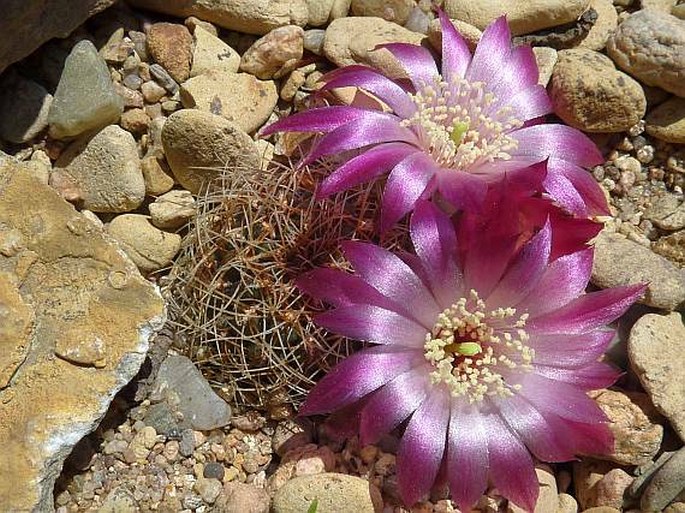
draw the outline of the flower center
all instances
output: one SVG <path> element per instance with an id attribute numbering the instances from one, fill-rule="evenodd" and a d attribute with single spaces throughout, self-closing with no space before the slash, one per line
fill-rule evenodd
<path id="1" fill-rule="evenodd" d="M 418 110 L 409 118 L 402 121 L 402 126 L 411 127 L 422 141 L 424 148 L 441 167 L 461 169 L 480 164 L 497 160 L 508 160 L 512 157 L 508 153 L 517 147 L 517 141 L 507 134 L 511 131 L 522 126 L 523 122 L 513 117 L 510 107 L 502 107 L 493 112 L 491 107 L 498 102 L 493 94 L 485 91 L 485 84 L 481 82 L 471 83 L 463 79 L 456 79 L 449 83 L 438 78 L 434 84 L 428 84 L 410 96 Z"/>
<path id="2" fill-rule="evenodd" d="M 471 403 L 480 402 L 487 396 L 511 397 L 520 388 L 520 384 L 509 384 L 505 378 L 514 369 L 529 372 L 534 356 L 534 350 L 524 344 L 530 338 L 524 329 L 528 314 L 517 316 L 514 308 L 500 308 L 488 311 L 484 302 L 475 290 L 470 290 L 468 299 L 462 298 L 441 313 L 432 329 L 425 337 L 425 358 L 436 368 L 430 375 L 433 384 L 444 383 L 454 397 L 463 396 Z"/>

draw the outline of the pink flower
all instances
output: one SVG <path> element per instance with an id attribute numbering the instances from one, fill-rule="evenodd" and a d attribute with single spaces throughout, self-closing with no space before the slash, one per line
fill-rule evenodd
<path id="1" fill-rule="evenodd" d="M 535 235 L 520 243 L 521 224 L 501 208 L 486 223 L 462 222 L 457 232 L 449 218 L 430 202 L 420 201 L 410 221 L 410 235 L 416 254 L 396 255 L 371 243 L 344 242 L 344 251 L 355 272 L 319 268 L 299 278 L 298 288 L 335 308 L 317 315 L 315 322 L 333 332 L 373 344 L 343 361 L 312 390 L 300 412 L 305 415 L 352 412 L 358 416 L 361 443 L 370 444 L 398 426 L 405 426 L 397 455 L 398 489 L 408 506 L 426 497 L 442 468 L 446 472 L 453 500 L 467 512 L 491 483 L 508 499 L 532 512 L 539 491 L 532 456 L 545 461 L 567 461 L 579 453 L 607 453 L 614 443 L 602 411 L 585 393 L 612 385 L 619 373 L 609 365 L 598 361 L 614 333 L 605 326 L 623 313 L 645 290 L 641 285 L 585 293 L 592 266 L 592 247 L 569 252 L 555 246 L 549 220 Z M 468 240 L 468 246 L 460 248 L 457 233 Z"/>
<path id="2" fill-rule="evenodd" d="M 488 185 L 506 176 L 537 191 L 545 191 L 571 212 L 581 216 L 607 212 L 606 200 L 596 182 L 584 168 L 600 164 L 603 160 L 595 145 L 582 133 L 563 124 L 543 124 L 543 117 L 553 110 L 545 88 L 537 84 L 538 68 L 531 48 L 527 46 L 512 47 L 510 31 L 503 16 L 486 28 L 473 56 L 445 14 L 439 11 L 442 28 L 442 62 L 440 68 L 429 51 L 421 46 L 399 43 L 380 45 L 393 54 L 409 80 L 393 80 L 374 68 L 357 65 L 344 67 L 325 75 L 323 91 L 353 85 L 381 100 L 388 107 L 384 110 L 375 101 L 356 106 L 326 106 L 298 113 L 270 125 L 261 134 L 266 135 L 279 131 L 316 132 L 323 134 L 303 162 L 309 163 L 326 156 L 353 155 L 323 181 L 318 195 L 324 197 L 389 173 L 383 199 L 381 229 L 385 230 L 412 210 L 418 199 L 430 197 L 437 192 L 457 209 L 476 210 L 482 205 Z M 531 173 L 529 165 L 546 161 L 548 166 Z"/>

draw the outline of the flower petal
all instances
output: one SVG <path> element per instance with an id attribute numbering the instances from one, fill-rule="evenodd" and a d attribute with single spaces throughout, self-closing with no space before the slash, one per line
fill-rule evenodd
<path id="1" fill-rule="evenodd" d="M 390 174 L 386 183 L 382 199 L 381 234 L 385 232 L 411 210 L 425 191 L 437 168 L 431 157 L 422 152 L 416 152 L 408 156 L 396 165 Z"/>
<path id="2" fill-rule="evenodd" d="M 385 434 L 389 432 L 409 417 L 422 403 L 427 396 L 430 385 L 429 375 L 430 369 L 425 367 L 430 365 L 426 361 L 426 365 L 418 367 L 399 375 L 372 395 L 365 405 L 361 413 L 360 438 L 362 445 L 374 444 Z"/>
<path id="3" fill-rule="evenodd" d="M 511 52 L 511 33 L 505 16 L 501 16 L 495 20 L 486 27 L 476 48 L 470 65 L 466 73 L 466 78 L 471 82 L 481 82 L 488 83 L 499 74 L 501 70 L 509 66 L 509 60 Z"/>
<path id="4" fill-rule="evenodd" d="M 529 88 L 537 86 L 539 75 L 538 65 L 531 47 L 527 45 L 521 45 L 513 48 L 508 56 L 506 65 L 499 69 L 497 73 L 488 78 L 487 86 L 490 91 L 498 100 L 497 104 L 501 104 L 518 91 L 522 91 Z"/>
<path id="5" fill-rule="evenodd" d="M 443 197 L 455 208 L 474 212 L 481 209 L 487 190 L 487 184 L 483 176 L 479 175 L 475 175 L 461 170 L 441 168 L 437 174 L 438 186 L 438 190 Z"/>
<path id="6" fill-rule="evenodd" d="M 588 293 L 574 300 L 560 308 L 532 318 L 527 325 L 527 330 L 532 333 L 581 333 L 591 331 L 608 324 L 624 313 L 645 291 L 647 285 L 636 285 L 619 287 Z"/>
<path id="7" fill-rule="evenodd" d="M 590 213 L 594 215 L 609 215 L 609 210 L 607 200 L 605 195 L 600 186 L 588 171 L 580 167 L 568 162 L 552 159 L 551 165 L 551 172 L 560 172 L 574 187 L 582 198 Z"/>
<path id="8" fill-rule="evenodd" d="M 468 411 L 453 404 L 450 418 L 447 454 L 447 470 L 452 500 L 456 502 L 461 511 L 469 511 L 481 497 L 487 488 L 488 464 L 488 442 L 485 420 L 482 414 L 476 410 Z"/>
<path id="9" fill-rule="evenodd" d="M 327 413 L 337 410 L 353 403 L 387 383 L 399 375 L 425 362 L 422 353 L 404 349 L 384 346 L 364 349 L 346 358 L 325 376 L 309 393 L 299 412 L 300 415 L 313 415 Z"/>
<path id="10" fill-rule="evenodd" d="M 326 107 L 314 108 L 288 116 L 275 122 L 264 128 L 260 132 L 260 136 L 265 137 L 277 132 L 328 132 L 355 120 L 369 116 L 369 111 L 349 106 L 328 106 Z"/>
<path id="11" fill-rule="evenodd" d="M 385 143 L 369 149 L 345 163 L 323 180 L 316 193 L 318 199 L 324 198 L 331 195 L 348 189 L 377 177 L 393 168 L 397 163 L 407 156 L 420 150 L 410 145 L 403 143 Z"/>
<path id="12" fill-rule="evenodd" d="M 449 394 L 442 390 L 433 390 L 410 419 L 401 441 L 397 456 L 397 475 L 399 492 L 405 504 L 411 506 L 429 494 L 434 483 L 444 455 L 446 442 L 446 435 L 450 414 L 450 403 Z"/>
<path id="13" fill-rule="evenodd" d="M 621 374 L 621 371 L 610 365 L 603 362 L 594 362 L 579 369 L 565 369 L 554 366 L 548 366 L 534 365 L 534 371 L 538 374 L 554 380 L 563 382 L 587 390 L 596 390 L 606 388 L 614 384 Z"/>
<path id="14" fill-rule="evenodd" d="M 446 81 L 450 82 L 456 79 L 460 79 L 464 77 L 471 61 L 471 54 L 465 41 L 442 9 L 437 10 L 440 19 L 442 38 L 442 59 L 441 74 Z"/>
<path id="15" fill-rule="evenodd" d="M 494 484 L 502 495 L 520 507 L 528 511 L 534 511 L 539 491 L 539 486 L 533 460 L 525 446 L 521 441 L 508 427 L 496 413 L 487 417 L 486 422 L 488 441 L 489 465 L 490 475 Z"/>
<path id="16" fill-rule="evenodd" d="M 439 74 L 434 57 L 427 49 L 415 44 L 403 43 L 387 43 L 376 46 L 376 49 L 388 49 L 397 60 L 417 90 L 425 85 L 434 84 L 437 78 L 439 80 Z"/>
<path id="17" fill-rule="evenodd" d="M 412 347 L 422 347 L 426 333 L 426 328 L 407 317 L 394 311 L 371 305 L 352 305 L 339 307 L 334 310 L 318 314 L 314 318 L 315 323 L 337 334 L 358 340 L 379 344 L 396 345 Z"/>
<path id="18" fill-rule="evenodd" d="M 546 158 L 566 160 L 582 167 L 591 167 L 602 163 L 603 159 L 600 152 L 592 141 L 580 131 L 564 125 L 556 124 L 539 124 L 522 128 L 510 133 L 510 136 L 518 141 L 518 148 L 509 152 L 512 156 L 517 155 L 536 156 L 542 160 Z"/>
<path id="19" fill-rule="evenodd" d="M 496 109 L 495 116 L 499 116 L 504 117 L 504 112 L 511 113 L 514 117 L 523 122 L 544 116 L 552 112 L 552 105 L 546 90 L 541 86 L 534 86 L 518 91 L 515 88 L 512 97 L 512 92 Z"/>
<path id="20" fill-rule="evenodd" d="M 424 331 L 421 335 L 421 339 L 433 325 L 440 310 L 433 297 L 422 281 L 405 262 L 391 252 L 372 244 L 353 241 L 341 243 L 345 254 L 359 276 L 387 297 L 391 298 L 395 301 L 406 306 L 413 316 L 424 325 Z"/>
<path id="21" fill-rule="evenodd" d="M 532 336 L 527 345 L 535 351 L 534 364 L 576 369 L 596 361 L 606 350 L 615 335 L 615 330 L 600 330 L 592 332 L 576 335 L 563 334 L 541 335 Z"/>
<path id="22" fill-rule="evenodd" d="M 554 171 L 547 174 L 543 183 L 544 188 L 552 199 L 568 211 L 578 217 L 585 217 L 589 215 L 585 202 L 580 194 L 569 180 L 561 173 Z"/>
<path id="23" fill-rule="evenodd" d="M 321 91 L 344 87 L 357 87 L 365 90 L 377 97 L 386 104 L 399 116 L 405 118 L 410 117 L 417 109 L 405 90 L 392 80 L 373 68 L 360 65 L 350 65 L 336 70 L 325 75 L 322 79 L 325 83 Z"/>

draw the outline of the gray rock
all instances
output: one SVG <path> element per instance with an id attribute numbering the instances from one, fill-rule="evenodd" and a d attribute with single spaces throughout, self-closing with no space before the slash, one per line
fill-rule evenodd
<path id="1" fill-rule="evenodd" d="M 161 393 L 173 394 L 178 409 L 184 416 L 185 421 L 189 423 L 192 428 L 198 430 L 209 430 L 222 427 L 228 424 L 231 418 L 231 408 L 226 402 L 213 392 L 208 383 L 190 360 L 183 356 L 169 356 L 161 365 L 156 380 L 156 390 Z"/>
<path id="2" fill-rule="evenodd" d="M 645 490 L 640 501 L 641 510 L 645 512 L 658 512 L 664 510 L 685 488 L 685 448 L 682 448 L 671 456 L 655 474 L 652 478 L 650 483 Z"/>
<path id="3" fill-rule="evenodd" d="M 685 299 L 685 276 L 683 272 L 666 259 L 654 253 L 649 249 L 618 234 L 614 233 L 603 232 L 596 238 L 595 249 L 595 257 L 591 279 L 594 284 L 602 288 L 606 288 L 630 284 L 649 283 L 644 297 L 640 302 L 652 307 L 668 310 L 675 310 Z"/>
<path id="4" fill-rule="evenodd" d="M 169 406 L 166 402 L 159 402 L 151 405 L 147 411 L 144 418 L 144 423 L 149 426 L 153 427 L 157 432 L 169 437 L 173 437 L 178 435 L 180 430 L 178 423 Z"/>
<path id="5" fill-rule="evenodd" d="M 303 39 L 303 48 L 317 55 L 323 55 L 323 45 L 325 34 L 325 30 L 321 29 L 312 29 L 304 32 Z"/>
<path id="6" fill-rule="evenodd" d="M 168 92 L 173 95 L 177 92 L 179 88 L 178 84 L 161 65 L 155 63 L 155 64 L 150 65 L 149 71 L 154 80 Z"/>
<path id="7" fill-rule="evenodd" d="M 72 143 L 63 153 L 57 161 L 51 179 L 51 184 L 66 200 L 78 202 L 85 208 L 94 212 L 126 212 L 139 207 L 145 197 L 145 185 L 136 144 L 132 135 L 118 126 L 112 125 L 105 128 L 92 137 L 85 136 Z"/>
<path id="8" fill-rule="evenodd" d="M 47 117 L 53 98 L 42 86 L 17 74 L 8 74 L 0 85 L 0 138 L 13 143 L 19 144 L 28 142 L 48 126 Z"/>
<path id="9" fill-rule="evenodd" d="M 682 197 L 679 197 L 671 193 L 667 193 L 655 199 L 650 207 L 644 212 L 644 218 L 651 221 L 660 228 L 670 231 L 676 231 L 685 228 L 685 202 L 682 201 Z"/>
<path id="10" fill-rule="evenodd" d="M 193 109 L 187 109 L 175 113 L 168 118 L 162 129 L 162 142 L 168 163 L 178 182 L 185 188 L 195 194 L 199 192 L 203 184 L 218 176 L 224 169 L 260 167 L 260 155 L 253 140 L 235 124 L 219 116 Z"/>
<path id="11" fill-rule="evenodd" d="M 67 58 L 48 116 L 51 137 L 61 139 L 76 136 L 86 131 L 97 129 L 117 121 L 123 110 L 123 101 L 114 89 L 108 68 L 104 60 L 98 53 L 94 45 L 87 39 L 76 44 Z"/>
<path id="12" fill-rule="evenodd" d="M 383 502 L 378 489 L 368 481 L 358 477 L 335 473 L 322 473 L 313 475 L 300 476 L 286 482 L 275 494 L 273 498 L 272 509 L 274 513 L 299 513 L 306 512 L 315 498 L 318 502 L 318 511 L 347 511 L 359 513 L 374 513 L 381 510 Z"/>
<path id="13" fill-rule="evenodd" d="M 622 22 L 607 44 L 608 54 L 621 69 L 648 85 L 660 87 L 679 96 L 685 96 L 685 21 L 655 9 L 644 9 L 636 12 Z"/>
<path id="14" fill-rule="evenodd" d="M 190 457 L 193 453 L 195 449 L 195 439 L 194 434 L 192 429 L 189 428 L 182 431 L 179 446 L 179 451 L 183 457 Z"/>
<path id="15" fill-rule="evenodd" d="M 107 496 L 98 510 L 98 513 L 135 513 L 139 510 L 136 499 L 131 492 L 122 486 L 112 489 L 107 495 Z"/>
<path id="16" fill-rule="evenodd" d="M 195 201 L 192 195 L 189 191 L 181 190 L 172 190 L 167 193 L 162 195 L 149 205 L 150 214 L 153 225 L 161 229 L 168 230 L 174 230 L 181 227 L 193 217 L 196 211 Z"/>
<path id="17" fill-rule="evenodd" d="M 685 328 L 680 314 L 672 313 L 665 316 L 654 314 L 648 314 L 638 319 L 631 331 L 628 343 L 628 352 L 631 365 L 655 407 L 667 418 L 681 439 L 685 440 L 685 375 L 681 371 L 685 366 Z"/>
<path id="18" fill-rule="evenodd" d="M 180 248 L 181 239 L 179 235 L 162 231 L 152 225 L 146 216 L 138 214 L 123 214 L 114 218 L 107 227 L 107 231 L 119 244 L 124 251 L 138 267 L 142 273 L 149 273 L 163 268 L 169 265 Z"/>

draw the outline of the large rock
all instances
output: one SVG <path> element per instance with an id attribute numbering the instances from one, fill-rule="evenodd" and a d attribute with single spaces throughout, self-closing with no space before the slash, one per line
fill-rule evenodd
<path id="1" fill-rule="evenodd" d="M 22 0 L 4 0 L 2 4 L 2 14 L 0 18 L 0 32 L 3 36 L 0 48 L 0 74 L 11 64 L 22 59 L 30 54 L 44 43 L 53 38 L 64 38 L 91 16 L 103 10 L 113 4 L 116 0 L 37 0 L 29 2 Z"/>
<path id="2" fill-rule="evenodd" d="M 685 144 L 685 98 L 674 97 L 657 106 L 649 112 L 646 118 L 646 124 L 645 128 L 648 134 L 658 139 L 668 142 L 679 144 Z"/>
<path id="3" fill-rule="evenodd" d="M 685 376 L 682 371 L 685 367 L 685 329 L 681 315 L 676 312 L 665 316 L 650 313 L 638 319 L 631 331 L 628 343 L 628 353 L 632 367 L 656 408 L 669 420 L 674 430 L 685 440 Z"/>
<path id="4" fill-rule="evenodd" d="M 514 35 L 525 34 L 575 21 L 588 7 L 589 0 L 541 0 L 533 2 L 529 0 L 512 0 L 508 2 L 503 2 L 495 0 L 445 0 L 444 8 L 449 17 L 463 21 L 475 26 L 482 30 L 491 22 L 502 14 L 506 14 L 509 24 Z"/>
<path id="5" fill-rule="evenodd" d="M 188 29 L 182 24 L 160 22 L 151 25 L 147 32 L 147 49 L 151 57 L 165 69 L 174 80 L 180 83 L 189 78 L 192 55 L 192 37 Z"/>
<path id="6" fill-rule="evenodd" d="M 586 48 L 591 50 L 600 51 L 604 49 L 609 38 L 613 34 L 617 27 L 618 23 L 618 14 L 613 4 L 612 0 L 591 0 L 589 7 L 595 10 L 597 14 L 597 20 L 583 39 L 578 46 L 582 48 Z"/>
<path id="7" fill-rule="evenodd" d="M 213 114 L 192 109 L 185 109 L 172 114 L 165 123 L 162 132 L 162 142 L 168 163 L 177 181 L 186 189 L 196 194 L 201 190 L 202 185 L 219 176 L 223 170 L 254 168 L 260 166 L 260 155 L 254 142 L 243 130 L 234 123 Z"/>
<path id="8" fill-rule="evenodd" d="M 352 0 L 350 8 L 352 16 L 368 16 L 377 17 L 402 25 L 406 23 L 412 10 L 417 4 L 412 0 Z"/>
<path id="9" fill-rule="evenodd" d="M 180 1 L 158 0 L 128 0 L 129 4 L 142 8 L 179 17 L 185 17 L 194 16 L 227 29 L 236 31 L 262 35 L 277 27 L 292 24 L 302 26 L 306 25 L 309 15 L 307 0 L 188 0 Z"/>
<path id="10" fill-rule="evenodd" d="M 665 511 L 669 513 L 667 506 L 679 496 L 685 489 L 685 448 L 682 448 L 670 456 L 667 460 L 655 474 L 646 488 L 641 498 L 640 502 L 641 510 L 645 512 L 652 512 Z M 680 513 L 682 509 L 674 509 L 673 513 Z"/>
<path id="11" fill-rule="evenodd" d="M 91 222 L 55 193 L 49 186 L 41 184 L 26 171 L 8 164 L 0 168 L 0 332 L 2 359 L 0 397 L 0 443 L 3 453 L 0 463 L 0 503 L 3 511 L 54 512 L 53 487 L 65 459 L 79 440 L 97 427 L 115 394 L 136 375 L 145 357 L 150 338 L 163 324 L 165 317 L 163 300 L 153 286 L 142 278 L 130 260 Z"/>
<path id="12" fill-rule="evenodd" d="M 655 9 L 643 9 L 633 14 L 620 25 L 607 44 L 607 52 L 618 66 L 647 85 L 660 87 L 679 96 L 685 97 L 685 29 L 685 21 Z"/>
<path id="13" fill-rule="evenodd" d="M 196 26 L 193 33 L 195 44 L 193 52 L 192 65 L 190 72 L 191 77 L 197 76 L 212 70 L 228 72 L 237 72 L 240 64 L 240 55 L 231 47 L 215 35 L 206 30 L 200 26 Z"/>
<path id="14" fill-rule="evenodd" d="M 123 100 L 114 89 L 107 65 L 93 44 L 86 39 L 76 44 L 67 58 L 48 116 L 51 136 L 58 139 L 76 136 L 84 132 L 100 128 L 117 121 L 123 110 Z"/>
<path id="15" fill-rule="evenodd" d="M 624 132 L 634 125 L 644 116 L 646 109 L 646 98 L 640 84 L 623 72 L 616 70 L 611 60 L 605 56 L 592 50 L 578 48 L 559 51 L 557 60 L 552 73 L 549 90 L 555 113 L 568 124 L 586 132 Z"/>

